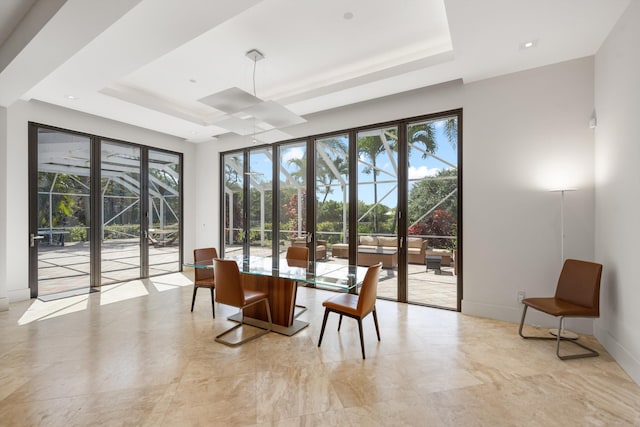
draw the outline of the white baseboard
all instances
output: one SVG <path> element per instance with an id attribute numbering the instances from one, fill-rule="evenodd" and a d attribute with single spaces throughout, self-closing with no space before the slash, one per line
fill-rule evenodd
<path id="1" fill-rule="evenodd" d="M 10 302 L 14 302 L 28 300 L 31 298 L 30 289 L 26 288 L 24 289 L 12 290 L 8 290 L 8 298 Z"/>
<path id="2" fill-rule="evenodd" d="M 462 300 L 462 313 L 464 314 L 511 322 L 519 324 L 522 316 L 523 305 L 519 304 L 515 307 L 502 306 Z M 528 309 L 525 324 L 549 328 L 557 328 L 559 319 L 545 314 L 536 310 Z M 579 319 L 566 319 L 564 323 L 564 328 L 582 334 L 594 335 L 594 320 L 581 318 Z"/>
<path id="3" fill-rule="evenodd" d="M 616 361 L 622 368 L 636 383 L 640 384 L 640 361 L 637 354 L 634 356 L 629 350 L 620 343 L 606 330 L 600 327 L 599 323 L 596 323 L 595 328 L 595 335 L 599 342 L 604 346 L 607 351 Z"/>
<path id="4" fill-rule="evenodd" d="M 517 309 L 512 307 L 508 307 L 470 301 L 462 299 L 462 313 L 464 314 L 512 322 L 519 322 L 522 308 Z"/>
<path id="5" fill-rule="evenodd" d="M 9 299 L 5 297 L 0 297 L 0 312 L 4 311 L 8 311 L 9 307 Z"/>

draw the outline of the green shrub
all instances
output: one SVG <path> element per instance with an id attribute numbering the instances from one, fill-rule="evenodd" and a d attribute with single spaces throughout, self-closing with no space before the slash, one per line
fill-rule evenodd
<path id="1" fill-rule="evenodd" d="M 87 237 L 87 232 L 86 228 L 79 226 L 74 226 L 76 227 L 72 227 L 68 230 L 69 232 L 69 237 L 70 241 L 86 241 Z"/>

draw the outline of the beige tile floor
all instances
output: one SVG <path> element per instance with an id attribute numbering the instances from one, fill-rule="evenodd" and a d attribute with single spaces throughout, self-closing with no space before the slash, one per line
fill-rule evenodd
<path id="1" fill-rule="evenodd" d="M 339 334 L 336 330 L 337 317 L 330 316 L 322 347 L 316 348 L 323 311 L 320 303 L 332 293 L 300 287 L 299 299 L 310 309 L 301 316 L 312 325 L 290 338 L 271 333 L 236 349 L 215 343 L 213 337 L 232 324 L 225 319 L 234 309 L 216 304 L 216 320 L 212 319 L 209 293 L 199 294 L 194 313 L 190 313 L 191 277 L 183 274 L 172 274 L 151 279 L 107 286 L 99 293 L 48 302 L 34 300 L 10 304 L 10 311 L 0 313 L 0 426 L 92 426 L 96 425 L 189 426 L 399 426 L 584 426 L 640 425 L 640 389 L 591 336 L 585 339 L 601 351 L 602 357 L 562 362 L 555 357 L 552 342 L 526 341 L 518 337 L 516 324 L 467 316 L 454 312 L 379 300 L 378 306 L 382 340 L 377 343 L 372 318 L 364 319 L 366 361 L 361 358 L 356 323 L 346 318 Z"/>

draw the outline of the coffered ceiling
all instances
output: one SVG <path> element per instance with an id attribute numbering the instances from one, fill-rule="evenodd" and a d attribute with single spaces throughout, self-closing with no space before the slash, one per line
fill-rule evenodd
<path id="1" fill-rule="evenodd" d="M 342 0 L 118 0 L 2 0 L 0 8 L 0 105 L 7 107 L 19 99 L 47 102 L 199 142 L 229 132 L 257 133 L 257 138 L 266 141 L 286 138 L 287 121 L 275 120 L 285 116 L 302 120 L 307 114 L 461 78 L 465 83 L 594 54 L 631 0 Z M 253 105 L 224 110 L 210 101 L 220 94 L 254 98 Z M 258 49 L 265 57 L 256 62 L 244 55 L 251 49 Z"/>

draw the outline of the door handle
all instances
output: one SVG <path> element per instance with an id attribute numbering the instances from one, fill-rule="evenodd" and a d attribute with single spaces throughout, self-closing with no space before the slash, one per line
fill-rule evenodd
<path id="1" fill-rule="evenodd" d="M 44 239 L 44 236 L 40 235 L 34 235 L 32 232 L 30 235 L 30 247 L 34 247 L 35 245 L 35 241 Z"/>

